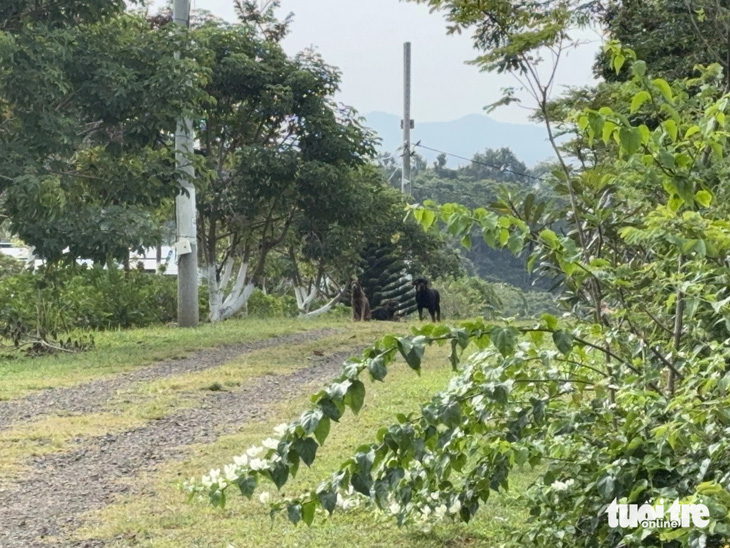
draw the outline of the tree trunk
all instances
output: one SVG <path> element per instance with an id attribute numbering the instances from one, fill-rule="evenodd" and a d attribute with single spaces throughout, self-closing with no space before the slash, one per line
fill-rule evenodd
<path id="1" fill-rule="evenodd" d="M 332 309 L 336 303 L 340 300 L 342 296 L 345 292 L 345 287 L 333 299 L 321 307 L 313 311 L 309 312 L 300 312 L 300 318 L 308 319 L 313 318 L 320 315 L 325 313 Z"/>

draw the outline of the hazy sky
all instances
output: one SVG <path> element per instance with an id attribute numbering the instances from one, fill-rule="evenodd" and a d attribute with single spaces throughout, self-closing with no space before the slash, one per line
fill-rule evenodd
<path id="1" fill-rule="evenodd" d="M 337 66 L 342 72 L 342 91 L 337 99 L 355 108 L 362 114 L 374 111 L 402 114 L 403 91 L 403 42 L 412 42 L 412 117 L 417 121 L 448 121 L 470 114 L 483 112 L 483 107 L 499 98 L 501 88 L 516 84 L 511 76 L 484 73 L 464 62 L 476 57 L 469 36 L 446 36 L 446 23 L 439 13 L 430 14 L 426 6 L 396 0 L 281 0 L 280 17 L 294 12 L 294 22 L 284 45 L 291 54 L 313 45 L 329 64 Z M 585 32 L 580 37 L 588 43 L 572 51 L 562 60 L 557 79 L 558 86 L 592 83 L 591 67 L 601 39 L 597 33 Z M 205 9 L 227 20 L 235 20 L 232 0 L 192 0 L 194 9 Z M 500 121 L 526 122 L 529 112 L 518 106 L 509 106 L 493 111 L 490 116 Z"/>

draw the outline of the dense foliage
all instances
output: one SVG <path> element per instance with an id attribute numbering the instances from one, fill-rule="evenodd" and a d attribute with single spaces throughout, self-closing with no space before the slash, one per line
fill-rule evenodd
<path id="1" fill-rule="evenodd" d="M 130 250 L 159 243 L 161 233 L 153 211 L 177 189 L 171 146 L 176 117 L 189 110 L 201 94 L 198 86 L 183 86 L 182 81 L 204 82 L 203 68 L 187 59 L 196 46 L 185 39 L 184 34 L 171 26 L 153 29 L 143 16 L 124 12 L 124 2 L 39 2 L 12 2 L 0 12 L 0 144 L 4 157 L 0 170 L 0 196 L 5 217 L 9 218 L 12 232 L 34 248 L 37 255 L 53 262 L 85 257 L 100 263 L 125 259 Z M 175 57 L 174 51 L 183 51 L 183 58 Z"/>
<path id="2" fill-rule="evenodd" d="M 540 479 L 520 497 L 530 509 L 531 521 L 514 535 L 520 546 L 723 546 L 730 537 L 730 349 L 728 254 L 730 250 L 730 225 L 727 220 L 727 112 L 730 106 L 720 65 L 704 68 L 695 79 L 670 81 L 652 76 L 651 67 L 615 42 L 605 48 L 613 70 L 625 74 L 625 81 L 601 108 L 572 108 L 563 119 L 580 138 L 575 144 L 589 160 L 573 164 L 556 145 L 558 164 L 550 179 L 560 199 L 548 209 L 536 198 L 471 208 L 456 204 L 415 206 L 412 214 L 429 231 L 441 226 L 468 246 L 475 230 L 489 246 L 529 253 L 528 266 L 561 280 L 562 295 L 574 314 L 561 319 L 547 313 L 531 325 L 507 325 L 479 320 L 455 325 L 429 325 L 406 337 L 387 336 L 345 364 L 341 376 L 311 398 L 313 406 L 292 423 L 279 426 L 273 436 L 187 488 L 222 506 L 232 488 L 250 498 L 261 482 L 270 481 L 281 489 L 302 464 L 312 465 L 318 449 L 347 408 L 358 413 L 367 389 L 361 375 L 381 382 L 398 356 L 417 372 L 429 344 L 449 344 L 455 375 L 449 386 L 414 414 L 397 416 L 397 423 L 384 427 L 315 489 L 274 502 L 272 513 L 283 512 L 291 522 L 312 523 L 318 510 L 331 514 L 350 489 L 403 524 L 442 519 L 470 520 L 492 491 L 506 489 L 513 470 L 531 465 Z M 476 45 L 486 51 L 477 63 L 488 69 L 516 71 L 531 82 L 552 142 L 554 138 L 548 100 L 551 84 L 535 70 L 539 47 L 559 53 L 569 39 L 567 29 L 587 16 L 569 2 L 534 2 L 427 0 L 428 5 L 443 9 L 455 29 L 473 29 Z M 661 500 L 705 504 L 709 510 L 708 527 L 611 527 L 605 513 L 613 501 L 639 504 Z M 474 353 L 461 360 L 463 349 Z"/>
<path id="3" fill-rule="evenodd" d="M 56 345 L 64 338 L 81 330 L 92 330 L 139 327 L 175 321 L 177 317 L 177 292 L 176 278 L 169 276 L 153 275 L 137 270 L 126 271 L 113 269 L 77 267 L 67 268 L 49 268 L 36 271 L 27 271 L 4 277 L 0 286 L 0 336 L 17 346 Z"/>

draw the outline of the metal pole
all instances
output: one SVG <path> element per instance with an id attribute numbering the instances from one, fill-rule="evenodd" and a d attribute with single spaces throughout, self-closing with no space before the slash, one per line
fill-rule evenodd
<path id="1" fill-rule="evenodd" d="M 411 194 L 411 166 L 410 162 L 411 156 L 411 146 L 410 133 L 412 121 L 410 111 L 411 89 L 411 43 L 407 41 L 404 45 L 404 113 L 402 122 L 403 132 L 403 158 L 402 181 L 401 189 L 404 194 Z"/>
<path id="2" fill-rule="evenodd" d="M 182 327 L 197 327 L 199 320 L 198 280 L 198 270 L 195 187 L 193 183 L 195 175 L 192 159 L 194 151 L 194 139 L 191 119 L 182 117 L 178 120 L 175 137 L 175 152 L 176 166 L 181 173 L 180 180 L 181 191 L 176 198 L 176 223 L 177 239 L 176 248 L 178 259 L 178 325 Z M 174 23 L 189 29 L 190 7 L 190 0 L 173 0 L 173 17 Z M 175 56 L 179 58 L 179 52 Z"/>

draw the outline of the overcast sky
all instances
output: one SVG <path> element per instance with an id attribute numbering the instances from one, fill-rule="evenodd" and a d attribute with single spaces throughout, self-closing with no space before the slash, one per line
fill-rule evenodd
<path id="1" fill-rule="evenodd" d="M 501 88 L 516 84 L 511 76 L 484 73 L 464 62 L 476 57 L 469 36 L 446 36 L 446 23 L 439 13 L 430 14 L 426 6 L 395 0 L 281 0 L 280 17 L 294 12 L 294 19 L 290 34 L 285 41 L 285 47 L 291 54 L 311 46 L 315 47 L 329 64 L 337 66 L 342 72 L 342 91 L 337 99 L 353 107 L 363 114 L 378 110 L 401 115 L 403 99 L 403 42 L 412 42 L 412 118 L 424 122 L 453 120 L 469 114 L 483 113 L 483 107 L 499 98 Z M 582 85 L 592 82 L 591 66 L 600 44 L 600 38 L 597 33 L 583 32 L 580 38 L 587 43 L 569 52 L 561 62 L 557 79 L 558 85 Z M 236 21 L 232 0 L 192 0 L 194 9 L 205 9 L 224 19 Z M 518 106 L 501 107 L 489 115 L 493 118 L 502 121 L 526 123 L 529 111 Z"/>

